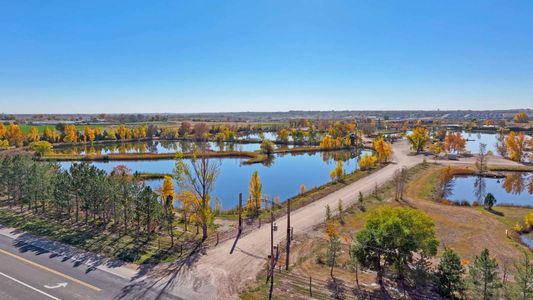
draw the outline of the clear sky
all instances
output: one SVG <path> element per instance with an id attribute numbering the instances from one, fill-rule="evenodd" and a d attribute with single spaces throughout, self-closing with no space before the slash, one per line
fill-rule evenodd
<path id="1" fill-rule="evenodd" d="M 289 1 L 108 1 L 0 0 L 0 113 L 166 112 L 243 111 L 406 109 L 486 109 L 533 108 L 533 1 L 428 1 L 332 1 Z"/>

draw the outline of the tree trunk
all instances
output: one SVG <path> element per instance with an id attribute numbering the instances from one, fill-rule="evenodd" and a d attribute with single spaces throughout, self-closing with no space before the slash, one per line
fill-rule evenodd
<path id="1" fill-rule="evenodd" d="M 208 237 L 207 224 L 204 222 L 202 225 L 202 240 L 204 240 L 204 242 L 207 238 Z"/>

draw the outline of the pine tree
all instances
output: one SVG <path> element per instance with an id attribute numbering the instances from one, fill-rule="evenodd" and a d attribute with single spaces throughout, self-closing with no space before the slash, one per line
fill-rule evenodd
<path id="1" fill-rule="evenodd" d="M 481 251 L 480 255 L 475 257 L 473 265 L 470 266 L 469 272 L 474 290 L 476 296 L 480 296 L 484 300 L 490 299 L 494 297 L 501 286 L 498 270 L 498 265 L 495 258 L 490 257 L 489 249 L 485 249 Z"/>
<path id="2" fill-rule="evenodd" d="M 463 294 L 465 290 L 465 284 L 463 276 L 464 276 L 465 270 L 461 264 L 460 258 L 454 250 L 446 248 L 439 263 L 436 274 L 437 278 L 437 292 L 445 298 L 454 298 Z"/>
<path id="3" fill-rule="evenodd" d="M 531 260 L 531 256 L 528 252 L 524 252 L 522 258 L 514 264 L 515 270 L 514 279 L 515 277 L 515 282 L 511 290 L 511 299 L 533 299 L 533 261 Z"/>

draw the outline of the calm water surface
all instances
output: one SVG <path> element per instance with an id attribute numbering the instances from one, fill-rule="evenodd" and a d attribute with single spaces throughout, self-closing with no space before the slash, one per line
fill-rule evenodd
<path id="1" fill-rule="evenodd" d="M 365 150 L 361 152 L 332 152 L 301 154 L 294 155 L 290 154 L 275 156 L 270 166 L 259 164 L 248 165 L 242 164 L 243 159 L 233 158 L 212 159 L 221 165 L 220 172 L 213 193 L 213 198 L 218 197 L 221 201 L 223 209 L 233 208 L 237 205 L 239 192 L 243 192 L 243 198 L 246 199 L 248 192 L 248 185 L 253 172 L 258 170 L 263 186 L 263 193 L 272 197 L 278 196 L 282 201 L 299 193 L 300 184 L 304 184 L 308 189 L 322 185 L 330 181 L 329 173 L 333 170 L 336 164 L 336 159 L 344 160 L 344 168 L 347 173 L 356 170 L 359 155 L 369 153 Z M 92 162 L 95 166 L 108 172 L 118 165 L 125 165 L 134 172 L 172 173 L 175 166 L 175 160 L 146 160 L 144 161 L 124 161 Z M 155 189 L 162 185 L 162 180 L 147 180 L 146 184 Z M 62 168 L 69 168 L 71 162 L 62 162 Z"/>
<path id="2" fill-rule="evenodd" d="M 515 172 L 508 172 L 505 178 L 498 179 L 494 178 L 487 178 L 475 176 L 459 176 L 454 178 L 452 192 L 447 198 L 452 201 L 468 201 L 471 205 L 475 200 L 482 204 L 486 194 L 491 193 L 494 195 L 497 201 L 496 205 L 506 205 L 533 206 L 533 173 Z"/>
<path id="3" fill-rule="evenodd" d="M 479 145 L 482 143 L 486 144 L 486 150 L 492 152 L 494 156 L 499 156 L 496 148 L 497 140 L 497 134 L 493 133 L 488 133 L 468 132 L 462 131 L 462 135 L 467 141 L 466 146 L 465 144 L 465 149 L 471 153 L 475 154 L 479 153 Z"/>
<path id="4" fill-rule="evenodd" d="M 533 231 L 528 233 L 522 234 L 521 233 L 520 237 L 523 243 L 527 245 L 529 248 L 533 249 Z"/>
<path id="5" fill-rule="evenodd" d="M 195 146 L 202 148 L 207 148 L 213 151 L 238 151 L 251 152 L 260 150 L 260 143 L 244 143 L 222 142 L 202 142 L 180 141 L 148 141 L 146 142 L 124 143 L 112 143 L 74 146 L 68 147 L 61 147 L 54 150 L 57 153 L 72 154 L 110 154 L 149 153 L 164 153 L 185 152 L 189 152 L 193 150 Z M 294 145 L 277 145 L 276 148 L 294 148 Z"/>

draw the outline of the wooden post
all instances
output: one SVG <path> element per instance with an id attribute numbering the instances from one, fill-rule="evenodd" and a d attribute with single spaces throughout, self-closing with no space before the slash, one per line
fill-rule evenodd
<path id="1" fill-rule="evenodd" d="M 239 209 L 238 207 L 239 218 L 238 233 L 241 234 L 242 232 L 242 193 L 239 193 Z"/>
<path id="2" fill-rule="evenodd" d="M 312 278 L 310 275 L 309 280 L 309 289 L 310 297 L 314 296 L 312 294 Z"/>
<path id="3" fill-rule="evenodd" d="M 290 201 L 291 203 L 290 197 L 287 201 L 287 231 L 286 250 L 286 258 L 285 269 L 288 270 L 289 268 L 290 249 L 291 239 L 291 235 L 290 216 Z"/>

